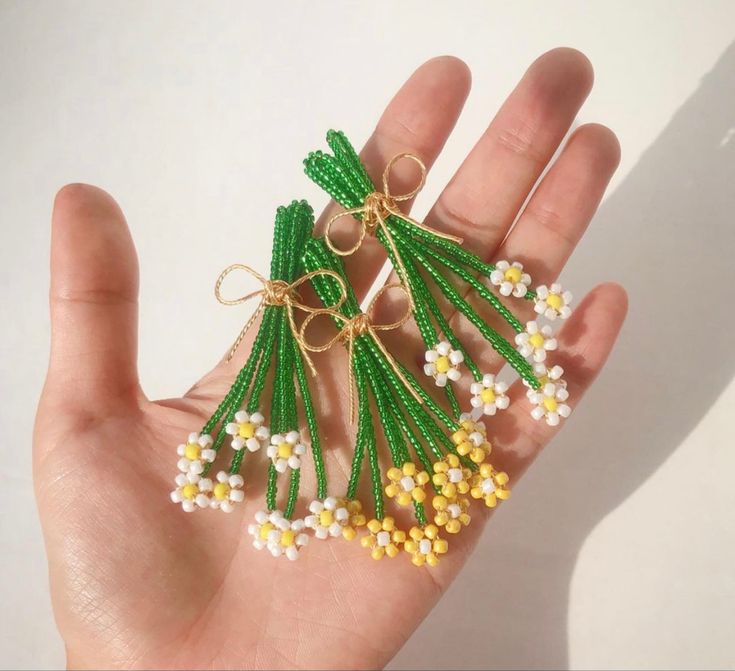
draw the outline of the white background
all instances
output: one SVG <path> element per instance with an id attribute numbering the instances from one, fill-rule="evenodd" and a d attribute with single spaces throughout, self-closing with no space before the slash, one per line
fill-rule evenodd
<path id="1" fill-rule="evenodd" d="M 735 400 L 734 236 L 735 174 L 735 3 L 731 2 L 547 2 L 241 3 L 0 2 L 0 424 L 3 430 L 0 660 L 9 668 L 59 667 L 65 661 L 48 602 L 45 558 L 31 489 L 30 444 L 32 420 L 47 357 L 48 222 L 53 193 L 67 181 L 88 181 L 110 190 L 126 210 L 142 264 L 140 373 L 151 396 L 178 394 L 224 350 L 243 321 L 239 310 L 222 309 L 212 300 L 212 280 L 226 263 L 267 259 L 275 206 L 304 196 L 320 207 L 326 200 L 301 174 L 300 161 L 307 151 L 322 145 L 325 129 L 340 126 L 359 145 L 396 87 L 426 58 L 447 52 L 464 58 L 473 70 L 474 88 L 467 107 L 417 206 L 421 215 L 531 60 L 552 46 L 571 45 L 586 52 L 596 68 L 596 86 L 578 120 L 604 122 L 618 133 L 623 149 L 623 162 L 588 236 L 564 276 L 578 296 L 600 280 L 617 279 L 631 291 L 630 317 L 610 366 L 568 427 L 544 455 L 485 533 L 481 547 L 448 594 L 393 661 L 394 668 L 572 667 L 577 668 L 723 668 L 735 665 L 735 550 L 732 417 Z M 192 328 L 190 315 L 199 315 L 208 328 Z"/>

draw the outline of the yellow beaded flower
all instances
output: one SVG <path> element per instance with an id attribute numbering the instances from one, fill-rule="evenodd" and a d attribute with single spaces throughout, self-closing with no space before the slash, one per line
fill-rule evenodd
<path id="1" fill-rule="evenodd" d="M 434 463 L 433 466 L 434 473 L 432 479 L 433 484 L 437 487 L 442 495 L 448 499 L 454 500 L 458 494 L 465 494 L 469 491 L 470 487 L 469 481 L 471 476 L 471 472 L 469 468 L 463 467 L 459 458 L 456 454 L 449 453 L 440 461 Z"/>
<path id="2" fill-rule="evenodd" d="M 406 532 L 396 528 L 394 518 L 390 517 L 385 517 L 382 521 L 377 519 L 372 519 L 367 524 L 367 528 L 370 534 L 361 538 L 361 545 L 366 548 L 370 548 L 372 558 L 376 560 L 380 560 L 386 555 L 390 558 L 397 556 L 399 552 L 399 546 L 403 544 L 406 540 Z"/>
<path id="3" fill-rule="evenodd" d="M 454 499 L 450 499 L 445 496 L 439 495 L 434 497 L 432 503 L 436 513 L 434 517 L 434 523 L 439 527 L 444 527 L 447 532 L 453 534 L 459 533 L 463 526 L 467 526 L 470 522 L 471 518 L 467 511 L 468 511 L 470 503 L 466 497 L 458 497 Z"/>
<path id="4" fill-rule="evenodd" d="M 473 420 L 470 415 L 465 413 L 460 418 L 460 429 L 452 435 L 452 440 L 456 446 L 458 454 L 469 457 L 471 461 L 477 464 L 482 463 L 492 450 L 492 447 L 486 436 L 486 429 L 484 423 Z"/>
<path id="5" fill-rule="evenodd" d="M 470 491 L 472 497 L 476 499 L 484 499 L 485 503 L 488 507 L 493 508 L 497 505 L 497 500 L 504 500 L 508 499 L 510 495 L 510 490 L 506 487 L 509 480 L 508 475 L 504 472 L 496 471 L 490 463 L 483 463 L 480 467 L 479 472 L 473 475 L 471 480 L 472 488 Z"/>
<path id="6" fill-rule="evenodd" d="M 426 497 L 425 486 L 429 481 L 429 474 L 425 471 L 418 471 L 416 465 L 410 462 L 404 463 L 401 469 L 394 467 L 388 470 L 387 475 L 390 482 L 385 488 L 385 492 L 388 497 L 396 500 L 399 505 L 405 506 L 410 504 L 414 501 L 420 503 L 424 501 Z"/>
<path id="7" fill-rule="evenodd" d="M 432 524 L 429 524 L 423 527 L 412 527 L 409 533 L 410 538 L 404 542 L 404 550 L 412 555 L 412 563 L 416 566 L 423 566 L 425 563 L 432 567 L 437 565 L 439 561 L 439 555 L 446 553 L 448 549 L 448 542 L 438 536 L 438 527 Z"/>

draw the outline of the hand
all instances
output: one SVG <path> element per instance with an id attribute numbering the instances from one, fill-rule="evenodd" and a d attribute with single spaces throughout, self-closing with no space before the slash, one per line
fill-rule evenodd
<path id="1" fill-rule="evenodd" d="M 133 244 L 121 211 L 109 195 L 92 186 L 72 185 L 61 190 L 54 205 L 51 262 L 52 347 L 48 376 L 39 406 L 34 438 L 35 484 L 48 554 L 53 607 L 71 667 L 332 668 L 381 667 L 395 654 L 457 574 L 483 527 L 485 515 L 476 504 L 471 525 L 450 541 L 450 550 L 435 569 L 416 569 L 405 557 L 375 562 L 357 541 L 313 541 L 294 563 L 254 550 L 244 528 L 264 502 L 256 484 L 264 478 L 245 467 L 247 500 L 230 515 L 208 510 L 189 515 L 167 499 L 176 470 L 175 446 L 191 431 L 199 429 L 226 391 L 250 346 L 246 341 L 233 362 L 222 362 L 180 399 L 151 402 L 141 389 L 136 368 L 138 268 Z M 555 280 L 593 215 L 620 157 L 616 137 L 605 127 L 587 124 L 575 130 L 511 229 L 511 224 L 563 139 L 592 84 L 592 69 L 584 56 L 567 48 L 542 55 L 530 68 L 431 209 L 426 224 L 462 236 L 467 247 L 487 259 L 521 260 L 538 285 Z M 401 150 L 417 153 L 429 166 L 439 153 L 458 116 L 469 89 L 470 75 L 463 62 L 444 56 L 422 65 L 392 99 L 362 154 L 375 180 L 390 157 Z M 564 366 L 573 404 L 579 400 L 604 364 L 624 318 L 627 300 L 621 287 L 607 284 L 590 291 L 561 329 L 555 361 Z M 520 386 L 510 392 L 516 402 L 488 423 L 494 448 L 492 461 L 510 474 L 512 485 L 557 430 L 531 418 Z M 331 410 L 322 422 L 331 492 L 339 495 L 351 451 L 345 393 L 344 352 L 332 349 L 322 361 L 316 396 Z M 373 240 L 346 264 L 359 297 L 365 293 L 386 256 Z M 402 334 L 386 334 L 385 343 L 409 363 L 424 349 L 415 331 L 406 326 Z M 486 347 L 473 354 L 487 372 L 500 366 Z M 307 497 L 314 488 L 305 480 L 301 493 Z"/>

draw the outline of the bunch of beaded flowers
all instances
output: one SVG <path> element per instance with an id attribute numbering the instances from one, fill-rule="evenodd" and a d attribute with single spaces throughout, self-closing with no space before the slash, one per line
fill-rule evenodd
<path id="1" fill-rule="evenodd" d="M 424 185 L 426 170 L 419 157 L 399 153 L 385 167 L 381 191 L 376 188 L 350 143 L 341 132 L 330 131 L 326 139 L 333 153 L 313 152 L 305 159 L 306 174 L 346 209 L 329 220 L 323 238 L 312 237 L 313 211 L 303 200 L 277 210 L 270 280 L 240 263 L 223 270 L 215 287 L 219 301 L 232 306 L 259 297 L 259 305 L 233 345 L 233 353 L 259 315 L 263 315 L 248 358 L 224 399 L 199 433 L 193 433 L 177 448 L 179 473 L 171 499 L 188 512 L 209 508 L 230 512 L 244 499 L 244 479 L 240 473 L 245 454 L 264 450 L 270 463 L 264 508 L 247 528 L 255 547 L 294 560 L 312 537 L 322 540 L 339 537 L 350 540 L 362 533 L 361 543 L 375 560 L 406 553 L 416 566 L 434 566 L 449 548 L 447 536 L 458 533 L 470 523 L 470 501 L 477 498 L 490 508 L 509 496 L 508 476 L 487 460 L 492 448 L 483 419 L 509 407 L 508 385 L 491 373 L 481 371 L 438 306 L 443 299 L 465 318 L 524 381 L 532 417 L 554 426 L 571 413 L 562 367 L 550 364 L 547 355 L 558 347 L 549 322 L 569 317 L 572 295 L 556 284 L 531 288 L 532 280 L 518 261 L 485 262 L 461 246 L 461 240 L 434 230 L 402 213 L 398 204 L 413 197 Z M 357 422 L 349 481 L 335 494 L 329 490 L 307 370 L 315 371 L 310 355 L 339 343 L 347 346 L 351 417 Z M 383 287 L 362 311 L 349 282 L 341 257 L 357 253 L 366 235 L 374 235 L 384 247 L 400 282 Z M 426 346 L 422 373 L 444 392 L 446 406 L 432 396 L 410 369 L 394 357 L 381 340 L 381 332 L 400 328 L 413 318 Z M 397 160 L 413 160 L 421 170 L 419 185 L 409 193 L 394 196 L 389 189 L 390 173 Z M 235 270 L 244 270 L 262 283 L 262 289 L 235 299 L 224 299 L 220 291 L 225 278 Z M 295 517 L 302 464 L 308 452 L 315 472 L 316 496 L 302 517 Z M 401 292 L 406 304 L 404 315 L 390 324 L 375 321 L 375 304 L 388 291 Z M 463 285 L 494 310 L 514 333 L 509 340 L 486 322 L 459 289 Z M 359 227 L 358 240 L 350 249 L 339 249 L 332 239 L 332 224 L 342 216 L 351 216 Z M 335 335 L 322 345 L 310 342 L 309 325 L 321 316 L 334 322 Z M 366 459 L 373 501 L 370 519 L 356 495 Z M 386 514 L 386 500 L 397 507 L 411 507 L 417 524 L 402 530 L 394 517 Z M 537 319 L 522 323 L 504 302 L 532 301 Z M 209 472 L 227 438 L 234 452 L 229 467 L 210 478 Z M 308 281 L 323 305 L 316 307 L 304 304 L 297 289 Z M 472 379 L 466 400 L 461 402 L 454 387 L 467 369 Z M 281 475 L 290 478 L 282 510 L 278 506 L 278 483 Z M 270 405 L 262 404 L 269 371 L 273 376 Z M 381 444 L 385 444 L 390 464 L 386 471 L 381 466 Z M 306 315 L 297 327 L 297 312 Z"/>

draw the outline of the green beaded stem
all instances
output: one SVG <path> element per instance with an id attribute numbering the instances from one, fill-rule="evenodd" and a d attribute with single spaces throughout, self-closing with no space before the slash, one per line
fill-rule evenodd
<path id="1" fill-rule="evenodd" d="M 219 451 L 227 435 L 225 427 L 243 406 L 250 414 L 261 407 L 262 396 L 268 380 L 272 378 L 273 388 L 269 421 L 272 433 L 283 433 L 299 429 L 299 417 L 297 395 L 301 397 L 301 404 L 309 433 L 317 482 L 318 496 L 324 498 L 328 489 L 320 442 L 317 421 L 301 351 L 291 330 L 286 306 L 268 305 L 263 310 L 262 319 L 249 356 L 223 400 L 205 425 L 201 432 L 214 435 L 213 450 Z M 270 279 L 292 283 L 303 274 L 303 252 L 313 230 L 313 211 L 306 201 L 294 201 L 289 206 L 278 208 L 275 222 L 270 273 Z M 292 470 L 284 511 L 286 517 L 291 518 L 298 496 L 301 470 Z M 269 468 L 266 495 L 267 506 L 271 511 L 276 507 L 278 491 L 278 473 L 272 464 Z M 235 451 L 229 467 L 230 474 L 239 473 L 247 449 Z M 212 467 L 208 463 L 205 473 Z"/>
<path id="2" fill-rule="evenodd" d="M 485 301 L 507 322 L 516 333 L 523 331 L 523 325 L 492 291 L 475 277 L 473 273 L 490 274 L 494 267 L 452 241 L 420 228 L 392 214 L 386 218 L 386 225 L 402 259 L 407 275 L 401 279 L 410 287 L 415 299 L 415 318 L 427 350 L 435 346 L 438 339 L 436 330 L 429 320 L 429 314 L 434 319 L 439 329 L 450 344 L 464 353 L 467 366 L 476 381 L 482 378 L 482 373 L 465 351 L 447 320 L 443 317 L 426 282 L 429 278 L 449 303 L 472 323 L 492 346 L 518 373 L 532 388 L 539 389 L 540 383 L 533 371 L 533 366 L 524 359 L 507 339 L 486 324 L 477 312 L 461 295 L 437 267 L 439 266 L 473 288 L 481 299 Z M 346 209 L 362 207 L 366 197 L 376 189 L 358 155 L 343 133 L 332 130 L 327 133 L 327 142 L 334 155 L 319 151 L 311 152 L 304 162 L 306 175 L 320 186 Z M 376 236 L 384 247 L 396 272 L 402 274 L 383 231 L 378 228 Z M 448 396 L 453 413 L 458 416 L 460 411 L 455 401 Z M 535 298 L 535 291 L 528 291 L 525 298 L 529 300 Z M 419 267 L 428 274 L 425 280 Z"/>
<path id="3" fill-rule="evenodd" d="M 434 457 L 440 459 L 454 448 L 449 435 L 459 428 L 457 423 L 432 400 L 428 403 L 418 401 L 405 386 L 370 334 L 361 334 L 354 339 L 352 363 L 357 395 L 357 431 L 351 473 L 347 488 L 347 497 L 353 498 L 357 490 L 363 458 L 366 452 L 369 461 L 376 518 L 382 519 L 384 515 L 383 486 L 384 479 L 380 467 L 371 398 L 377 410 L 375 417 L 380 423 L 392 463 L 398 468 L 411 459 L 412 452 L 424 468 L 431 472 L 431 461 L 422 444 L 428 445 Z M 331 270 L 347 281 L 341 259 L 330 251 L 323 239 L 313 239 L 308 242 L 304 256 L 305 272 L 321 269 Z M 340 294 L 340 288 L 334 277 L 318 276 L 311 280 L 317 294 L 324 305 L 334 305 Z M 351 287 L 347 284 L 347 297 L 338 312 L 349 320 L 362 312 Z M 423 504 L 413 506 L 419 524 L 426 524 L 427 519 Z M 419 387 L 417 379 L 402 366 L 401 371 L 413 389 Z M 340 330 L 345 322 L 335 317 L 334 322 Z M 422 399 L 429 398 L 425 391 L 418 391 Z"/>

